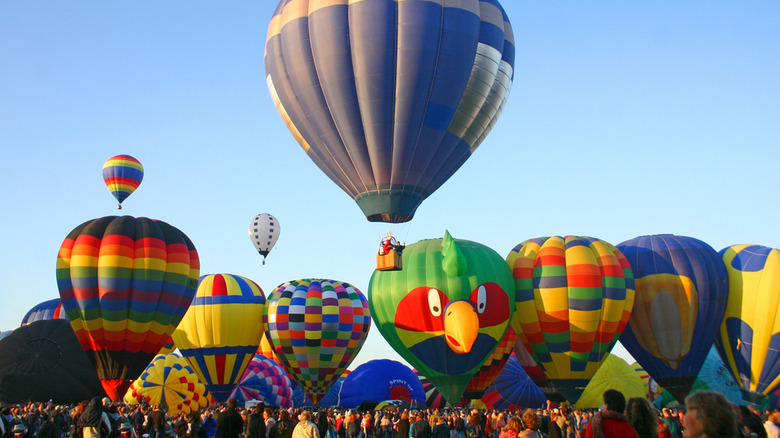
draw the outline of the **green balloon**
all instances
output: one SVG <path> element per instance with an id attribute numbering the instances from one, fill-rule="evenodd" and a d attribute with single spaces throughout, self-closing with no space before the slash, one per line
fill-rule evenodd
<path id="1" fill-rule="evenodd" d="M 428 378 L 450 404 L 456 404 L 462 396 L 471 378 L 488 358 L 504 336 L 514 312 L 515 292 L 512 274 L 503 257 L 485 245 L 470 241 L 453 239 L 447 231 L 444 238 L 424 240 L 408 246 L 403 250 L 402 271 L 375 271 L 370 280 L 368 291 L 369 308 L 376 326 L 391 346 L 421 374 Z"/>

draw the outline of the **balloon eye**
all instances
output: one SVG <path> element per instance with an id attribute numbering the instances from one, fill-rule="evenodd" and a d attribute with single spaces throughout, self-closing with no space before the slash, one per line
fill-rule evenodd
<path id="1" fill-rule="evenodd" d="M 486 289 L 484 285 L 480 285 L 477 292 L 477 310 L 478 314 L 482 314 L 486 308 L 487 297 L 487 293 Z"/>
<path id="2" fill-rule="evenodd" d="M 438 290 L 434 289 L 430 289 L 428 293 L 428 302 L 431 314 L 436 317 L 441 316 L 442 311 L 441 300 Z"/>

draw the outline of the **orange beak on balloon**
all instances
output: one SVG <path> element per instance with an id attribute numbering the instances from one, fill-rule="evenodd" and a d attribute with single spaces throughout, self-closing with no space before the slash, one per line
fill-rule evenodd
<path id="1" fill-rule="evenodd" d="M 464 354 L 469 353 L 479 333 L 479 318 L 473 306 L 469 301 L 464 300 L 452 301 L 446 308 L 444 316 L 444 333 L 446 341 L 451 350 L 458 354 Z"/>

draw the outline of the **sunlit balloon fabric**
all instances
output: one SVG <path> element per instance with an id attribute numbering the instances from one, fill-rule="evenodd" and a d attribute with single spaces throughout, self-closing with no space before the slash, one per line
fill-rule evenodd
<path id="1" fill-rule="evenodd" d="M 138 188 L 143 179 L 144 171 L 142 164 L 132 156 L 126 155 L 118 155 L 108 159 L 103 166 L 103 176 L 104 182 L 109 190 L 119 203 L 118 208 L 121 209 L 122 202 Z"/>
<path id="2" fill-rule="evenodd" d="M 480 399 L 484 395 L 486 390 L 491 386 L 502 371 L 513 352 L 516 343 L 517 337 L 514 331 L 510 326 L 501 342 L 499 343 L 494 351 L 471 379 L 463 395 L 463 398 L 470 399 Z"/>
<path id="3" fill-rule="evenodd" d="M 512 29 L 507 16 L 497 0 L 461 0 L 456 2 L 423 0 L 325 0 L 281 0 L 268 27 L 265 51 L 265 68 L 268 87 L 277 109 L 288 128 L 307 154 L 324 173 L 356 201 L 370 221 L 403 222 L 410 220 L 419 204 L 447 180 L 470 156 L 490 131 L 502 110 L 512 84 L 515 49 Z"/>
<path id="4" fill-rule="evenodd" d="M 447 406 L 447 402 L 442 395 L 431 381 L 421 374 L 416 370 L 414 370 L 423 386 L 423 390 L 425 391 L 426 399 L 426 404 L 429 409 L 439 409 L 443 408 Z"/>
<path id="5" fill-rule="evenodd" d="M 762 246 L 741 244 L 729 247 L 719 251 L 728 272 L 729 286 L 729 297 L 725 316 L 715 343 L 721 357 L 742 388 L 752 393 L 767 395 L 777 389 L 780 384 L 780 250 Z"/>
<path id="6" fill-rule="evenodd" d="M 293 393 L 291 381 L 286 372 L 272 360 L 262 355 L 255 355 L 247 367 L 243 375 L 231 394 L 229 398 L 234 398 L 241 403 L 250 400 L 262 401 L 267 405 L 278 406 L 284 408 L 293 407 L 292 397 Z"/>
<path id="7" fill-rule="evenodd" d="M 261 213 L 253 218 L 250 222 L 248 229 L 250 239 L 260 255 L 263 257 L 263 264 L 265 264 L 265 259 L 276 244 L 280 234 L 280 226 L 278 220 L 273 216 L 267 213 Z"/>
<path id="8" fill-rule="evenodd" d="M 425 391 L 416 373 L 406 365 L 397 361 L 386 359 L 375 359 L 360 365 L 348 375 L 343 383 L 339 396 L 339 404 L 345 408 L 352 409 L 357 408 L 364 402 L 395 400 L 422 406 L 426 403 Z"/>
<path id="9" fill-rule="evenodd" d="M 446 231 L 444 238 L 423 240 L 407 246 L 403 252 L 403 271 L 375 271 L 369 283 L 369 304 L 376 326 L 390 345 L 410 364 L 431 381 L 451 404 L 458 404 L 471 379 L 491 356 L 504 337 L 512 319 L 514 292 L 513 279 L 504 259 L 492 249 L 477 242 L 455 239 Z"/>
<path id="10" fill-rule="evenodd" d="M 324 396 L 331 385 L 346 369 L 361 349 L 369 330 L 371 323 L 367 300 L 363 293 L 349 283 L 325 279 L 302 279 L 281 284 L 269 296 L 264 318 L 266 335 L 276 354 L 282 361 L 286 370 L 301 386 L 315 404 Z"/>
<path id="11" fill-rule="evenodd" d="M 517 293 L 513 327 L 519 338 L 555 385 L 574 404 L 582 391 L 619 338 L 629 320 L 635 297 L 633 274 L 626 258 L 612 245 L 596 238 L 575 236 L 560 237 L 556 236 L 528 240 L 516 246 L 506 258 L 513 272 Z"/>
<path id="12" fill-rule="evenodd" d="M 61 298 L 56 298 L 54 299 L 45 301 L 37 305 L 30 309 L 23 319 L 21 325 L 24 326 L 30 323 L 41 320 L 62 319 L 67 320 L 67 315 L 62 309 Z"/>
<path id="13" fill-rule="evenodd" d="M 640 377 L 631 365 L 621 358 L 612 354 L 608 354 L 606 358 L 583 392 L 581 396 L 575 405 L 579 409 L 588 409 L 597 408 L 602 404 L 604 392 L 609 389 L 614 389 L 620 391 L 625 396 L 626 400 L 635 397 L 645 397 L 646 389 Z"/>
<path id="14" fill-rule="evenodd" d="M 636 299 L 629 323 L 620 340 L 627 350 L 662 387 L 671 392 L 681 404 L 687 395 L 713 343 L 725 311 L 728 294 L 727 274 L 722 261 L 717 252 L 707 244 L 695 238 L 673 235 L 650 235 L 635 238 L 617 245 L 631 265 L 635 277 Z"/>
<path id="15" fill-rule="evenodd" d="M 59 251 L 56 274 L 62 305 L 81 344 L 94 364 L 108 396 L 113 400 L 118 400 L 134 378 L 138 376 L 155 356 L 184 316 L 195 294 L 200 265 L 197 251 L 188 237 L 178 229 L 162 221 L 143 218 L 108 216 L 83 223 L 74 229 L 64 240 Z"/>
<path id="16" fill-rule="evenodd" d="M 213 274 L 201 277 L 196 294 L 190 307 L 173 336 L 176 346 L 208 388 L 215 399 L 221 402 L 226 401 L 230 393 L 243 374 L 247 366 L 254 356 L 261 339 L 263 327 L 262 321 L 266 298 L 261 288 L 251 280 L 237 275 L 227 274 Z"/>
<path id="17" fill-rule="evenodd" d="M 186 360 L 176 354 L 157 355 L 141 375 L 134 382 L 125 395 L 124 401 L 130 404 L 145 403 L 151 405 L 159 405 L 171 415 L 175 415 L 179 413 L 187 413 L 209 406 L 209 393 L 206 387 L 199 379 Z"/>

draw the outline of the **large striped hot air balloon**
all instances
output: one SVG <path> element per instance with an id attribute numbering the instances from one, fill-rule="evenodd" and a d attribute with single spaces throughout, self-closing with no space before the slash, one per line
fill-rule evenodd
<path id="1" fill-rule="evenodd" d="M 629 323 L 620 340 L 627 350 L 643 367 L 656 382 L 682 403 L 688 394 L 711 348 L 724 314 L 728 295 L 727 274 L 718 253 L 707 244 L 695 238 L 672 235 L 639 236 L 616 246 L 631 264 L 635 278 L 636 298 Z"/>
<path id="2" fill-rule="evenodd" d="M 33 322 L 41 320 L 62 319 L 67 320 L 67 315 L 62 309 L 62 305 L 60 297 L 54 299 L 45 301 L 37 305 L 30 309 L 23 319 L 21 325 L 24 326 Z"/>
<path id="3" fill-rule="evenodd" d="M 131 156 L 127 155 L 118 155 L 108 159 L 103 166 L 103 176 L 104 182 L 109 190 L 118 202 L 118 209 L 122 208 L 121 203 L 136 190 L 142 182 L 144 174 L 143 166 L 138 160 Z"/>
<path id="4" fill-rule="evenodd" d="M 196 249 L 188 237 L 178 229 L 162 221 L 143 218 L 109 216 L 85 222 L 74 229 L 61 244 L 57 261 L 57 280 L 63 307 L 82 346 L 94 364 L 108 396 L 113 400 L 119 400 L 133 379 L 139 376 L 166 341 L 186 312 L 195 294 L 200 265 Z"/>
<path id="5" fill-rule="evenodd" d="M 621 252 L 609 243 L 590 237 L 567 236 L 563 237 L 544 237 L 526 241 L 516 246 L 507 257 L 507 262 L 512 269 L 517 292 L 513 326 L 519 338 L 553 383 L 570 402 L 575 403 L 624 330 L 633 309 L 635 296 L 633 274 L 628 262 Z"/>
<path id="6" fill-rule="evenodd" d="M 263 331 L 262 319 L 266 300 L 262 289 L 253 281 L 237 275 L 225 274 L 201 276 L 192 304 L 173 335 L 173 339 L 176 346 L 209 389 L 213 397 L 223 403 L 239 381 L 258 348 Z"/>
<path id="7" fill-rule="evenodd" d="M 371 321 L 366 298 L 361 291 L 348 283 L 324 279 L 302 279 L 281 284 L 269 296 L 265 311 L 264 321 L 267 337 L 275 353 L 282 361 L 286 370 L 301 386 L 315 404 L 327 393 L 328 389 L 346 369 L 361 349 L 370 328 Z"/>
<path id="8" fill-rule="evenodd" d="M 771 393 L 780 387 L 780 250 L 757 245 L 746 245 L 742 244 L 729 247 L 719 251 L 728 272 L 729 286 L 729 295 L 725 316 L 715 343 L 719 353 L 725 364 L 745 392 L 745 399 L 752 402 Z"/>
<path id="9" fill-rule="evenodd" d="M 515 51 L 512 29 L 507 16 L 497 0 L 464 0 L 449 2 L 422 0 L 324 1 L 304 0 L 280 0 L 269 26 L 265 50 L 265 65 L 268 87 L 277 109 L 288 128 L 309 157 L 324 173 L 355 200 L 370 221 L 405 222 L 411 219 L 419 205 L 461 167 L 489 133 L 502 110 L 511 89 Z"/>

